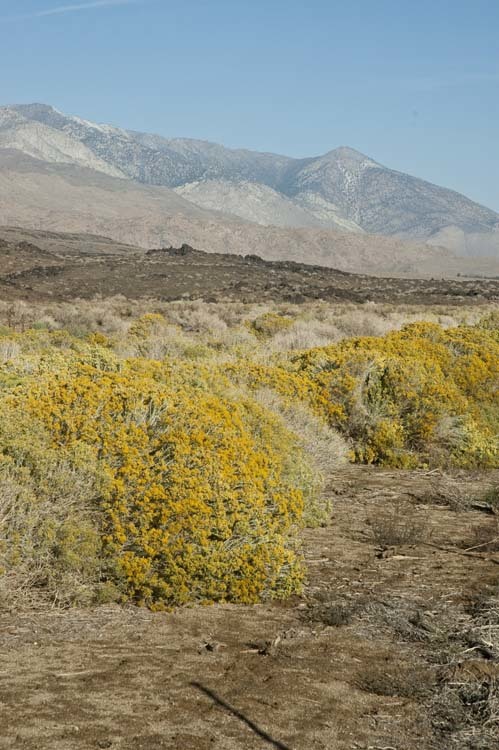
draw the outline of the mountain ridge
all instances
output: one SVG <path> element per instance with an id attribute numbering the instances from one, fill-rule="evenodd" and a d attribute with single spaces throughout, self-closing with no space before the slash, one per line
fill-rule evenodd
<path id="1" fill-rule="evenodd" d="M 411 243 L 392 237 L 379 237 L 350 232 L 341 232 L 320 228 L 268 227 L 240 220 L 232 216 L 202 209 L 167 188 L 143 185 L 70 164 L 52 164 L 37 160 L 15 150 L 0 150 L 0 224 L 35 230 L 103 235 L 121 243 L 148 248 L 174 245 L 179 246 L 185 242 L 206 252 L 255 254 L 274 261 L 290 260 L 337 268 L 346 271 L 384 275 L 411 276 L 466 272 L 468 267 L 455 259 L 449 251 L 419 243 Z M 499 273 L 499 262 L 492 265 L 492 274 Z"/>
<path id="2" fill-rule="evenodd" d="M 284 155 L 240 149 L 230 149 L 212 142 L 193 139 L 171 138 L 96 123 L 60 112 L 48 104 L 10 105 L 7 109 L 17 114 L 28 128 L 38 123 L 83 145 L 98 162 L 91 168 L 113 170 L 113 176 L 121 176 L 146 184 L 186 191 L 186 186 L 197 183 L 196 191 L 191 190 L 190 200 L 203 207 L 208 203 L 217 210 L 223 211 L 227 185 L 261 185 L 278 193 L 289 209 L 289 226 L 310 226 L 372 233 L 430 241 L 436 234 L 448 239 L 452 246 L 452 234 L 445 233 L 446 227 L 455 227 L 466 233 L 486 234 L 499 229 L 499 214 L 454 191 L 384 166 L 370 157 L 348 146 L 340 146 L 322 155 L 298 159 Z M 262 199 L 261 215 L 255 210 L 247 212 L 244 190 L 240 200 L 231 200 L 231 213 L 245 220 L 272 225 L 272 207 Z M 282 217 L 275 216 L 275 225 L 282 225 Z M 276 201 L 276 195 L 268 193 L 269 201 Z M 289 200 L 296 207 L 293 217 Z M 83 154 L 78 156 L 78 165 L 82 165 Z"/>
<path id="3" fill-rule="evenodd" d="M 495 274 L 499 257 L 499 215 L 457 193 L 385 167 L 372 158 L 348 146 L 341 146 L 321 156 L 297 159 L 283 155 L 239 149 L 228 149 L 216 143 L 136 132 L 67 115 L 43 103 L 0 107 L 0 223 L 50 230 L 101 233 L 121 242 L 148 247 L 186 242 L 201 249 L 216 252 L 257 253 L 270 260 L 291 260 L 316 263 L 356 272 L 410 274 L 468 272 L 469 264 L 455 262 L 453 252 L 480 261 L 482 272 Z"/>

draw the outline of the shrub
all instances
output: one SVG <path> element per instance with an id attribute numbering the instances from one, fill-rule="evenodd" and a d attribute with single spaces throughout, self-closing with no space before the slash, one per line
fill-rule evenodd
<path id="1" fill-rule="evenodd" d="M 397 502 L 390 506 L 379 508 L 368 520 L 374 543 L 382 548 L 403 545 L 415 545 L 423 541 L 428 533 L 428 524 L 426 518 L 418 515 L 412 507 Z"/>
<path id="2" fill-rule="evenodd" d="M 301 571 L 292 536 L 303 510 L 303 492 L 296 486 L 289 457 L 301 449 L 294 436 L 283 428 L 281 423 L 248 398 L 231 401 L 209 392 L 209 382 L 189 367 L 166 367 L 138 360 L 116 373 L 76 362 L 71 372 L 43 378 L 7 398 L 9 406 L 42 423 L 50 436 L 50 449 L 74 458 L 82 449 L 105 480 L 94 504 L 102 540 L 106 577 L 116 584 L 123 597 L 155 608 L 192 601 L 230 601 L 253 602 L 264 596 L 286 596 L 300 586 Z"/>
<path id="3" fill-rule="evenodd" d="M 304 523 L 310 527 L 327 524 L 332 510 L 332 502 L 326 491 L 326 478 L 346 463 L 349 451 L 348 447 L 341 435 L 331 428 L 321 416 L 316 414 L 304 402 L 286 402 L 275 392 L 268 388 L 256 392 L 256 398 L 264 407 L 278 416 L 296 437 L 302 448 L 302 453 L 296 450 L 290 458 L 297 485 L 301 487 L 304 497 Z"/>
<path id="4" fill-rule="evenodd" d="M 259 339 L 269 339 L 277 334 L 290 329 L 293 325 L 293 320 L 289 317 L 284 316 L 280 314 L 272 312 L 267 312 L 254 319 L 250 324 L 250 329 Z"/>
<path id="5" fill-rule="evenodd" d="M 16 341 L 11 338 L 0 339 L 0 363 L 4 363 L 17 358 L 21 350 L 19 345 Z"/>
<path id="6" fill-rule="evenodd" d="M 16 412 L 3 402 L 0 425 L 0 576 L 0 592 L 4 603 L 18 605 L 28 603 L 38 606 L 44 603 L 66 606 L 70 604 L 87 604 L 94 600 L 101 589 L 102 565 L 102 545 L 99 532 L 95 503 L 101 492 L 105 479 L 82 446 L 71 455 L 57 447 L 50 447 L 50 437 L 42 425 L 34 420 L 24 419 L 21 425 Z"/>
<path id="7" fill-rule="evenodd" d="M 497 339 L 495 340 L 499 340 L 499 309 L 496 309 L 489 312 L 478 321 L 477 327 L 483 329 L 487 331 Z"/>
<path id="8" fill-rule="evenodd" d="M 100 332 L 77 338 L 62 330 L 29 330 L 0 337 L 0 562 L 4 595 L 26 590 L 59 604 L 117 597 L 157 608 L 193 601 L 254 601 L 299 590 L 302 572 L 294 537 L 303 517 L 308 524 L 325 523 L 331 509 L 322 488 L 324 476 L 340 465 L 350 444 L 356 461 L 402 467 L 426 465 L 497 466 L 499 344 L 490 323 L 444 330 L 438 324 L 416 323 L 380 338 L 363 337 L 292 354 L 272 354 L 267 365 L 250 360 L 251 347 L 240 341 L 224 362 L 220 353 L 227 330 L 222 317 L 210 323 L 219 339 L 192 338 L 156 312 L 134 319 L 122 346 L 112 335 L 120 327 L 111 320 L 108 336 Z M 293 318 L 260 311 L 260 353 L 277 327 L 288 330 Z M 194 306 L 185 319 L 203 317 L 204 308 Z M 94 311 L 100 321 L 109 312 Z M 239 326 L 242 310 L 233 313 Z"/>
<path id="9" fill-rule="evenodd" d="M 499 415 L 498 385 L 499 373 L 499 345 L 487 331 L 465 326 L 446 330 L 435 324 L 417 323 L 381 338 L 363 338 L 345 341 L 333 346 L 311 350 L 295 356 L 292 361 L 296 372 L 313 380 L 318 392 L 326 396 L 326 407 L 330 423 L 354 441 L 356 459 L 363 462 L 405 467 L 431 463 L 437 464 L 448 463 L 461 466 L 495 466 L 499 460 L 495 429 Z"/>

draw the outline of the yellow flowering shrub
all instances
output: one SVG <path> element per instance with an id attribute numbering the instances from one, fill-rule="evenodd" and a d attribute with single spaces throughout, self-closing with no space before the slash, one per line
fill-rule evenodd
<path id="1" fill-rule="evenodd" d="M 437 465 L 483 467 L 498 466 L 497 426 L 499 422 L 499 346 L 496 317 L 492 314 L 477 325 L 445 329 L 436 324 L 416 323 L 382 337 L 363 337 L 288 355 L 275 355 L 268 365 L 237 357 L 191 357 L 182 342 L 163 347 L 161 336 L 175 334 L 161 315 L 145 315 L 135 321 L 129 332 L 130 351 L 141 356 L 125 359 L 113 350 L 113 340 L 99 334 L 77 339 L 65 331 L 32 330 L 0 336 L 0 599 L 6 591 L 43 591 L 50 601 L 65 605 L 112 599 L 129 600 L 155 608 L 197 601 L 255 602 L 264 597 L 283 597 L 299 589 L 303 571 L 295 542 L 299 524 L 328 522 L 328 499 L 320 497 L 320 475 L 327 476 L 349 449 L 356 461 L 398 467 Z M 333 449 L 326 449 L 324 441 L 335 441 Z"/>
<path id="2" fill-rule="evenodd" d="M 327 411 L 330 405 L 328 392 L 318 380 L 304 371 L 297 372 L 292 369 L 288 362 L 284 360 L 273 365 L 265 365 L 246 361 L 227 365 L 224 370 L 225 374 L 231 381 L 252 391 L 268 388 L 273 390 L 287 403 L 291 404 L 299 402 L 306 403 L 319 413 Z"/>
<path id="3" fill-rule="evenodd" d="M 269 339 L 277 334 L 287 330 L 292 327 L 294 322 L 292 318 L 273 312 L 267 312 L 254 319 L 249 325 L 250 330 L 260 339 Z"/>
<path id="4" fill-rule="evenodd" d="M 382 338 L 369 337 L 346 340 L 332 346 L 309 350 L 292 358 L 295 371 L 312 379 L 322 393 L 328 393 L 327 414 L 330 423 L 352 439 L 357 461 L 407 467 L 428 463 L 447 463 L 463 466 L 495 466 L 498 462 L 497 427 L 499 412 L 498 388 L 499 382 L 499 344 L 489 332 L 475 327 L 461 327 L 446 330 L 435 324 L 417 322 Z"/>
<path id="5" fill-rule="evenodd" d="M 485 330 L 499 342 L 499 309 L 495 309 L 490 312 L 481 318 L 477 325 L 477 327 Z"/>
<path id="6" fill-rule="evenodd" d="M 153 333 L 155 329 L 161 330 L 166 324 L 166 320 L 164 316 L 159 313 L 146 313 L 134 321 L 130 327 L 129 334 L 140 339 L 145 339 Z"/>
<path id="7" fill-rule="evenodd" d="M 96 503 L 103 490 L 105 478 L 99 474 L 98 467 L 83 445 L 71 453 L 51 444 L 50 435 L 40 422 L 29 418 L 26 413 L 20 421 L 18 410 L 5 399 L 0 399 L 0 598 L 15 605 L 20 597 L 21 603 L 45 601 L 62 606 L 73 604 L 88 604 L 103 597 L 102 568 L 102 543 L 96 520 Z"/>
<path id="8" fill-rule="evenodd" d="M 154 607 L 196 601 L 230 601 L 253 602 L 265 596 L 284 596 L 300 588 L 301 569 L 292 538 L 303 511 L 303 492 L 293 483 L 292 457 L 299 444 L 278 420 L 250 399 L 226 400 L 211 392 L 201 374 L 195 382 L 194 369 L 136 360 L 113 372 L 75 361 L 69 370 L 35 378 L 5 397 L 8 407 L 43 425 L 51 439 L 49 448 L 70 456 L 84 449 L 105 479 L 96 507 L 108 577 L 117 584 L 124 598 Z"/>

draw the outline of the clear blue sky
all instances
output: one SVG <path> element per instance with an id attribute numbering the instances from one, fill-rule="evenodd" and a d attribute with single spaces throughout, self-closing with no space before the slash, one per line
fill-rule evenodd
<path id="1" fill-rule="evenodd" d="M 186 136 L 212 140 L 229 146 L 279 152 L 295 156 L 316 155 L 340 145 L 350 145 L 387 165 L 463 192 L 499 211 L 499 0 L 215 0 L 121 0 L 0 0 L 0 100 L 4 103 L 41 101 L 90 119 L 171 136 Z"/>

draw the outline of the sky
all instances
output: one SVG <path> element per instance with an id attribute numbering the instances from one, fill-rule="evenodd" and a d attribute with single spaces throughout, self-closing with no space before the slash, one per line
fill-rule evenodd
<path id="1" fill-rule="evenodd" d="M 223 144 L 302 157 L 322 154 L 342 144 L 355 148 L 387 166 L 454 189 L 499 212 L 499 0 L 235 0 L 0 0 L 0 104 L 43 102 L 88 119 L 173 137 L 195 137 Z"/>

